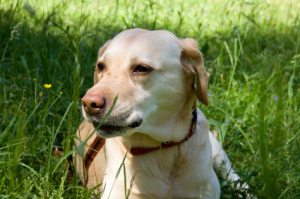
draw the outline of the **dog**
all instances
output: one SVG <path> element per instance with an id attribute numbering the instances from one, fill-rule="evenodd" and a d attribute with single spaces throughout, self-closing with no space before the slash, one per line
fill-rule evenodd
<path id="1" fill-rule="evenodd" d="M 217 140 L 210 132 L 207 120 L 197 106 L 197 99 L 205 105 L 209 104 L 207 89 L 208 80 L 204 66 L 203 59 L 196 40 L 190 38 L 180 39 L 170 32 L 165 30 L 152 31 L 141 29 L 130 29 L 122 32 L 104 44 L 99 50 L 94 75 L 94 86 L 88 90 L 82 100 L 82 109 L 84 120 L 79 127 L 75 144 L 79 152 L 75 155 L 76 170 L 78 175 L 87 188 L 93 188 L 102 194 L 101 198 L 153 198 L 157 199 L 176 198 L 211 198 L 215 199 L 220 197 L 220 185 L 216 173 L 217 172 L 233 181 L 240 180 L 239 176 L 235 173 L 226 154 Z"/>

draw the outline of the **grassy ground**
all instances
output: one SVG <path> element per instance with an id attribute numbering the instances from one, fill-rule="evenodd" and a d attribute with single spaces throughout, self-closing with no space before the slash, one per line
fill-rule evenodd
<path id="1" fill-rule="evenodd" d="M 264 1 L 246 0 L 182 1 L 160 0 L 152 1 L 118 0 L 112 1 L 88 0 L 82 1 L 0 0 L 0 163 L 0 198 L 89 198 L 90 192 L 78 184 L 75 179 L 68 181 L 66 164 L 72 150 L 74 134 L 82 118 L 80 111 L 80 98 L 92 84 L 92 76 L 97 50 L 104 42 L 125 29 L 137 27 L 149 29 L 167 29 L 182 37 L 192 37 L 197 39 L 204 56 L 209 79 L 210 107 L 200 106 L 210 122 L 211 128 L 220 131 L 219 138 L 237 172 L 250 186 L 249 192 L 260 198 L 300 198 L 300 115 L 299 105 L 300 99 L 300 27 L 300 0 L 287 1 L 273 0 Z M 221 178 L 222 198 L 236 198 L 240 191 Z M 64 152 L 60 161 L 51 153 L 54 139 L 62 144 Z M 51 84 L 51 88 L 45 88 L 43 84 Z"/>

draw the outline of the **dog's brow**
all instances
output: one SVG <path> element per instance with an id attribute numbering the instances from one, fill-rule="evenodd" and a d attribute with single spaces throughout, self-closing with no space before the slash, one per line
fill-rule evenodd
<path id="1" fill-rule="evenodd" d="M 102 56 L 97 59 L 97 63 L 102 62 L 104 62 L 104 57 Z"/>
<path id="2" fill-rule="evenodd" d="M 135 63 L 139 62 L 139 61 L 137 57 L 133 57 L 132 59 L 131 57 L 131 63 Z"/>
<path id="3" fill-rule="evenodd" d="M 146 58 L 142 58 L 134 57 L 130 59 L 131 66 L 132 65 L 146 65 L 150 67 L 154 67 L 155 65 L 153 61 Z"/>
<path id="4" fill-rule="evenodd" d="M 145 64 L 149 65 L 148 64 L 145 60 L 146 59 L 142 59 L 137 57 L 134 57 L 130 59 L 130 63 L 133 65 Z"/>
<path id="5" fill-rule="evenodd" d="M 100 63 L 106 64 L 105 65 L 106 67 L 111 64 L 111 60 L 105 56 L 104 57 L 102 56 L 97 60 L 97 64 Z"/>

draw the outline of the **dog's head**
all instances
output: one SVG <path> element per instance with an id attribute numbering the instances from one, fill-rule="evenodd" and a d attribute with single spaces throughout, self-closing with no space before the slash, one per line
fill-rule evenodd
<path id="1" fill-rule="evenodd" d="M 111 40 L 107 42 L 100 48 L 94 75 L 94 86 L 88 90 L 86 94 L 82 99 L 83 114 L 86 119 L 94 124 L 95 128 L 103 120 L 109 111 L 116 97 L 118 97 L 114 107 L 104 123 L 97 132 L 102 137 L 128 136 L 134 133 L 144 133 L 159 141 L 165 141 L 170 140 L 178 135 L 171 135 L 178 123 L 189 121 L 192 117 L 191 111 L 195 106 L 196 96 L 203 104 L 208 105 L 207 90 L 207 78 L 203 64 L 203 60 L 196 41 L 190 38 L 182 40 L 178 39 L 175 35 L 168 31 L 151 31 L 140 29 L 133 29 L 124 31 Z M 189 123 L 182 125 L 188 129 Z"/>

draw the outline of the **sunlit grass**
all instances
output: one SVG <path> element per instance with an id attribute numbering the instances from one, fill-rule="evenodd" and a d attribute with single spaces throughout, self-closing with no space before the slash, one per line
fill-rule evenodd
<path id="1" fill-rule="evenodd" d="M 138 27 L 149 29 L 166 29 L 172 31 L 181 38 L 190 37 L 197 39 L 205 60 L 206 69 L 209 76 L 209 107 L 200 106 L 210 122 L 211 128 L 221 132 L 218 138 L 223 145 L 237 172 L 250 186 L 249 192 L 260 198 L 300 198 L 300 153 L 299 144 L 300 138 L 299 81 L 300 55 L 299 49 L 300 37 L 299 0 L 289 1 L 272 0 L 268 1 L 237 1 L 225 0 L 203 1 L 170 1 L 166 0 L 150 1 L 119 0 L 113 1 L 58 1 L 10 1 L 0 1 L 0 106 L 1 110 L 0 115 L 0 197 L 9 198 L 86 198 L 92 194 L 79 184 L 75 177 L 71 180 L 67 177 L 68 167 L 72 167 L 71 162 L 67 160 L 71 152 L 75 132 L 82 119 L 79 100 L 94 81 L 92 76 L 98 48 L 106 41 L 125 29 Z M 243 193 L 221 178 L 222 198 L 234 198 Z M 52 147 L 54 139 L 64 147 L 64 153 L 60 160 L 53 155 Z"/>

